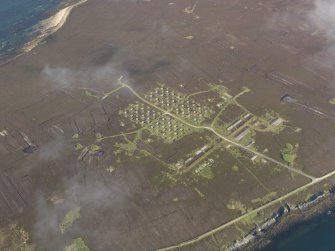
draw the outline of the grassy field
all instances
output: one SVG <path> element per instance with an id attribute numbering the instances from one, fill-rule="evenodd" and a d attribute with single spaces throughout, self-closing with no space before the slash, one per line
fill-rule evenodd
<path id="1" fill-rule="evenodd" d="M 65 215 L 60 225 L 60 229 L 62 234 L 64 234 L 73 224 L 73 223 L 81 218 L 80 209 L 80 207 L 78 207 L 76 208 L 71 210 L 67 213 Z"/>
<path id="2" fill-rule="evenodd" d="M 297 145 L 293 146 L 292 144 L 288 143 L 287 143 L 284 149 L 281 150 L 281 156 L 285 162 L 286 161 L 290 166 L 293 166 L 297 157 L 297 155 L 296 153 L 299 146 L 300 145 Z"/>
<path id="3" fill-rule="evenodd" d="M 91 250 L 87 247 L 82 239 L 83 238 L 78 238 L 74 240 L 73 240 L 72 244 L 68 246 L 65 247 L 65 251 L 89 251 Z"/>

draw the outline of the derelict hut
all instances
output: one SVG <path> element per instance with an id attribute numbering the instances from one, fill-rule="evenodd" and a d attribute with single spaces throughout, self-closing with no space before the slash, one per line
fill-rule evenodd
<path id="1" fill-rule="evenodd" d="M 23 150 L 24 153 L 31 154 L 35 152 L 37 150 L 38 150 L 37 146 L 33 145 L 30 145 L 25 148 Z"/>
<path id="2" fill-rule="evenodd" d="M 294 100 L 289 94 L 285 94 L 285 95 L 281 97 L 280 101 L 283 103 L 290 103 L 294 102 Z"/>

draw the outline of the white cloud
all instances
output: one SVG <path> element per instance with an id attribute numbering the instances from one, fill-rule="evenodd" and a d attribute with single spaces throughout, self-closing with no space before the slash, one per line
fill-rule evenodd
<path id="1" fill-rule="evenodd" d="M 335 1 L 325 0 L 317 0 L 315 1 L 314 2 L 314 8 L 309 12 L 308 17 L 308 22 L 315 28 L 319 30 L 327 36 L 329 36 L 335 39 Z"/>

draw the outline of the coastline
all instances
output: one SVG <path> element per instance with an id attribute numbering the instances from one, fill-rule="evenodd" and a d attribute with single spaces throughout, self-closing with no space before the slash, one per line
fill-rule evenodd
<path id="1" fill-rule="evenodd" d="M 26 53 L 30 52 L 32 50 L 44 40 L 44 39 L 58 31 L 66 22 L 73 9 L 87 2 L 87 0 L 81 0 L 68 6 L 62 8 L 48 18 L 41 21 L 33 27 L 35 31 L 39 34 L 33 38 L 32 38 L 13 54 L 7 56 L 0 60 L 0 67 L 9 63 Z"/>
<path id="2" fill-rule="evenodd" d="M 261 251 L 272 243 L 272 239 L 294 227 L 302 223 L 304 223 L 321 216 L 334 209 L 335 204 L 334 199 L 334 194 L 328 198 L 325 199 L 318 204 L 306 210 L 299 213 L 286 215 L 286 217 L 269 231 L 264 237 L 247 247 L 244 251 Z"/>
<path id="3" fill-rule="evenodd" d="M 328 212 L 334 209 L 335 203 L 335 196 L 333 190 L 332 192 L 326 193 L 321 196 L 313 201 L 306 201 L 293 206 L 291 205 L 287 205 L 288 209 L 279 213 L 281 211 L 281 207 L 278 211 L 277 214 L 263 222 L 259 228 L 255 228 L 247 235 L 238 240 L 234 240 L 227 246 L 225 250 L 234 251 L 261 251 L 272 243 L 272 239 L 288 230 L 293 227 L 297 225 L 308 221 L 312 219 Z"/>

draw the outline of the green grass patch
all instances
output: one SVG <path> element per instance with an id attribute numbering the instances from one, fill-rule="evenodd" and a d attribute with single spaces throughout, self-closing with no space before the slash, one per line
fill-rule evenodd
<path id="1" fill-rule="evenodd" d="M 214 177 L 214 173 L 212 171 L 211 167 L 214 162 L 214 160 L 213 159 L 209 159 L 204 162 L 198 167 L 195 169 L 195 173 L 200 176 L 207 179 L 213 179 Z"/>
<path id="2" fill-rule="evenodd" d="M 242 214 L 243 214 L 247 213 L 249 209 L 248 209 L 246 205 L 244 205 L 241 201 L 237 200 L 231 200 L 229 204 L 227 206 L 228 209 L 231 210 L 236 210 L 240 212 Z"/>
<path id="3" fill-rule="evenodd" d="M 268 194 L 261 198 L 257 198 L 252 200 L 253 205 L 254 204 L 259 203 L 264 204 L 271 201 L 277 197 L 277 192 L 272 192 Z"/>
<path id="4" fill-rule="evenodd" d="M 72 135 L 72 139 L 79 139 L 80 137 L 81 136 L 77 133 L 75 133 Z"/>
<path id="5" fill-rule="evenodd" d="M 238 172 L 239 170 L 239 166 L 235 165 L 232 167 L 232 169 L 234 172 Z"/>
<path id="6" fill-rule="evenodd" d="M 85 90 L 85 95 L 88 97 L 99 98 L 99 96 L 95 95 L 91 92 L 87 90 Z"/>
<path id="7" fill-rule="evenodd" d="M 90 251 L 90 250 L 86 245 L 82 238 L 78 238 L 74 240 L 71 245 L 65 247 L 65 251 Z"/>
<path id="8" fill-rule="evenodd" d="M 115 146 L 118 149 L 114 152 L 117 156 L 117 154 L 120 154 L 124 152 L 126 156 L 132 157 L 137 149 L 137 146 L 138 142 L 142 141 L 142 130 L 139 130 L 136 135 L 133 141 L 129 140 L 124 134 L 124 141 L 125 139 L 126 143 L 116 143 Z"/>
<path id="9" fill-rule="evenodd" d="M 245 225 L 249 225 L 256 224 L 259 222 L 258 216 L 256 211 L 255 213 L 250 213 L 252 214 L 248 215 L 241 220 L 241 223 Z"/>
<path id="10" fill-rule="evenodd" d="M 258 118 L 258 126 L 255 126 L 259 129 L 264 132 L 267 131 L 267 132 L 271 132 L 275 134 L 279 134 L 281 132 L 286 128 L 285 123 L 289 121 L 284 120 L 286 119 L 281 118 L 280 114 L 274 111 L 271 111 L 267 110 L 265 114 Z M 276 125 L 272 124 L 278 119 L 282 121 L 280 122 Z"/>
<path id="11" fill-rule="evenodd" d="M 221 119 L 216 119 L 214 123 L 213 122 L 213 127 L 216 131 L 222 135 L 226 135 L 225 136 L 229 135 L 229 131 L 226 129 L 228 128 L 230 124 L 229 123 L 225 123 L 220 120 Z"/>
<path id="12" fill-rule="evenodd" d="M 229 93 L 229 89 L 226 87 L 222 85 L 213 83 L 209 83 L 208 86 L 210 87 L 210 91 L 214 91 L 215 92 L 222 97 L 223 97 L 227 100 L 233 98 Z"/>
<path id="13" fill-rule="evenodd" d="M 287 143 L 284 149 L 281 150 L 281 155 L 282 159 L 286 162 L 291 166 L 293 166 L 297 157 L 297 148 L 299 147 L 298 145 L 294 146 L 292 144 L 288 143 Z"/>
<path id="14" fill-rule="evenodd" d="M 102 140 L 103 136 L 101 133 L 96 133 L 96 138 L 97 142 L 100 142 Z"/>
<path id="15" fill-rule="evenodd" d="M 77 207 L 77 208 L 70 210 L 64 217 L 61 224 L 60 225 L 60 229 L 62 234 L 64 234 L 73 224 L 76 220 L 80 219 L 81 216 L 80 211 L 80 207 Z"/>
<path id="16" fill-rule="evenodd" d="M 238 147 L 232 146 L 230 147 L 229 147 L 228 151 L 231 155 L 237 159 L 242 158 L 242 153 L 241 151 Z"/>
<path id="17" fill-rule="evenodd" d="M 214 173 L 212 171 L 210 166 L 206 166 L 199 171 L 199 175 L 207 179 L 213 179 L 214 177 Z"/>
<path id="18" fill-rule="evenodd" d="M 254 138 L 256 136 L 256 132 L 254 130 L 250 130 L 248 134 L 240 141 L 240 144 L 244 145 L 248 145 Z"/>
<path id="19" fill-rule="evenodd" d="M 98 145 L 91 145 L 89 148 L 89 150 L 93 153 L 97 152 L 103 149 L 102 148 L 102 147 Z"/>
<path id="20" fill-rule="evenodd" d="M 82 144 L 78 143 L 76 144 L 75 145 L 75 150 L 77 150 L 78 151 L 83 149 L 84 148 Z"/>

